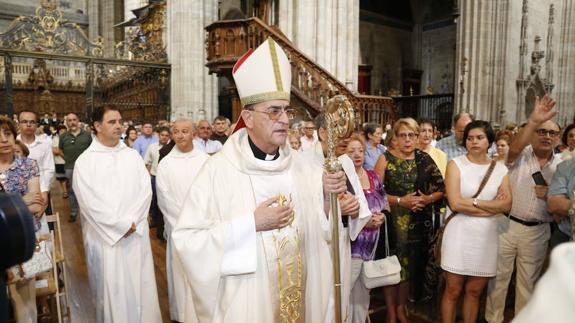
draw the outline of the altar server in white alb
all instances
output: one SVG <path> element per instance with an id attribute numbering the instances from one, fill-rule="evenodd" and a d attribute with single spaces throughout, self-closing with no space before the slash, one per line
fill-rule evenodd
<path id="1" fill-rule="evenodd" d="M 172 237 L 192 290 L 195 311 L 199 322 L 248 322 L 252 323 L 287 322 L 330 322 L 333 310 L 329 303 L 333 283 L 329 249 L 324 228 L 329 227 L 324 204 L 324 194 L 346 192 L 345 174 L 341 171 L 334 174 L 324 174 L 322 169 L 292 155 L 286 142 L 289 122 L 295 112 L 289 107 L 291 76 L 291 68 L 288 58 L 279 45 L 270 38 L 254 51 L 250 51 L 241 58 L 233 68 L 233 75 L 243 108 L 239 125 L 246 125 L 230 136 L 220 152 L 210 157 L 196 178 L 186 198 Z"/>
<path id="2" fill-rule="evenodd" d="M 96 306 L 96 314 L 97 322 L 153 323 L 162 321 L 159 306 L 149 236 L 147 217 L 151 199 L 150 177 L 139 154 L 119 140 L 122 133 L 122 119 L 118 110 L 110 106 L 95 108 L 92 118 L 94 127 L 97 133 L 89 148 L 80 155 L 75 164 L 73 184 L 81 211 L 83 236 L 90 286 Z"/>
<path id="3" fill-rule="evenodd" d="M 196 322 L 191 293 L 184 272 L 173 245 L 172 232 L 180 215 L 183 202 L 194 180 L 204 163 L 208 159 L 208 155 L 193 145 L 194 133 L 193 121 L 186 119 L 175 120 L 172 130 L 172 137 L 175 142 L 175 146 L 172 150 L 160 163 L 157 170 L 157 182 L 158 204 L 164 216 L 165 233 L 167 240 L 166 263 L 170 310 L 170 319 L 174 321 L 190 323 Z M 186 305 L 186 297 L 188 302 Z"/>

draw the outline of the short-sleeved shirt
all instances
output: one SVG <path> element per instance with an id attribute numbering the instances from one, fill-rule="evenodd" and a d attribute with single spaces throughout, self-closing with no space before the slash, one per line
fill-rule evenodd
<path id="1" fill-rule="evenodd" d="M 59 148 L 64 152 L 65 166 L 66 169 L 73 169 L 75 163 L 77 159 L 90 145 L 92 141 L 92 136 L 83 130 L 80 130 L 80 133 L 76 136 L 68 131 L 61 136 L 59 140 Z"/>
<path id="2" fill-rule="evenodd" d="M 562 195 L 570 199 L 574 199 L 575 181 L 575 159 L 570 159 L 559 164 L 554 175 L 549 188 L 548 192 L 548 196 Z M 571 226 L 570 219 L 566 216 L 559 224 L 559 228 L 561 231 L 571 237 Z"/>
<path id="3" fill-rule="evenodd" d="M 28 193 L 28 181 L 33 178 L 39 176 L 39 169 L 35 160 L 25 157 L 15 156 L 14 160 L 8 169 L 4 173 L 0 173 L 0 182 L 7 193 L 17 193 L 21 195 L 24 195 Z"/>
<path id="4" fill-rule="evenodd" d="M 513 188 L 512 193 L 513 200 L 512 207 L 510 214 L 525 221 L 540 221 L 551 222 L 552 218 L 547 211 L 547 205 L 546 200 L 538 199 L 535 192 L 535 183 L 531 175 L 536 172 L 541 172 L 546 182 L 550 183 L 556 170 L 557 166 L 561 161 L 558 157 L 552 156 L 543 167 L 541 167 L 531 145 L 523 149 L 519 156 L 515 159 L 513 163 L 507 165 L 509 168 L 509 178 L 510 186 Z"/>

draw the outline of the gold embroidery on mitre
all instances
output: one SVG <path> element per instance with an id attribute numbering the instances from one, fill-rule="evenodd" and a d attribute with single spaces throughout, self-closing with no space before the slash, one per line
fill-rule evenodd
<path id="1" fill-rule="evenodd" d="M 268 40 L 273 69 L 276 85 L 277 91 L 283 92 L 283 86 L 281 78 L 281 75 L 279 67 L 279 63 L 278 59 L 275 45 L 275 41 L 271 38 L 268 39 Z"/>
<path id="2" fill-rule="evenodd" d="M 274 91 L 269 92 L 261 93 L 248 96 L 240 98 L 241 103 L 243 107 L 252 104 L 273 100 L 285 100 L 290 101 L 290 93 L 286 92 Z"/>

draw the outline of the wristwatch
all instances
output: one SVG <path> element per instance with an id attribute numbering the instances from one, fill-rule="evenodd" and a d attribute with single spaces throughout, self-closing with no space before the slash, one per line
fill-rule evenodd
<path id="1" fill-rule="evenodd" d="M 474 198 L 472 203 L 474 207 L 478 207 L 478 202 L 477 198 Z"/>

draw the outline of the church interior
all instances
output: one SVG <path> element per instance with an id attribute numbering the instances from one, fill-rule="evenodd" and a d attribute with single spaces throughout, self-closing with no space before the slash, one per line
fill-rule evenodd
<path id="1" fill-rule="evenodd" d="M 239 114 L 239 105 L 229 70 L 240 55 L 269 37 L 274 37 L 289 51 L 294 77 L 292 84 L 294 105 L 300 112 L 300 119 L 308 119 L 320 112 L 327 99 L 335 93 L 348 94 L 358 111 L 358 120 L 386 122 L 401 116 L 426 117 L 447 129 L 452 111 L 469 111 L 479 117 L 502 125 L 525 120 L 533 103 L 533 93 L 544 90 L 559 96 L 558 104 L 570 106 L 574 93 L 567 85 L 572 57 L 568 34 L 572 26 L 567 14 L 572 8 L 570 1 L 497 1 L 485 5 L 449 0 L 432 1 L 416 0 L 398 3 L 391 1 L 308 1 L 305 5 L 292 1 L 267 0 L 177 1 L 116 0 L 102 1 L 71 0 L 67 1 L 8 0 L 0 2 L 0 39 L 3 59 L 0 63 L 2 111 L 7 114 L 31 107 L 40 114 L 73 112 L 84 113 L 95 106 L 111 103 L 121 106 L 127 117 L 136 120 L 158 120 L 184 117 L 212 119 L 219 114 L 234 120 Z M 561 109 L 560 123 L 566 124 L 572 117 L 567 109 Z"/>
<path id="2" fill-rule="evenodd" d="M 135 123 L 171 121 L 181 118 L 213 120 L 219 114 L 235 122 L 243 109 L 232 76 L 233 66 L 247 50 L 258 46 L 270 37 L 285 50 L 291 64 L 291 106 L 296 109 L 296 120 L 310 120 L 323 111 L 328 100 L 336 94 L 346 95 L 355 110 L 357 127 L 368 121 L 388 126 L 401 117 L 426 118 L 434 121 L 440 131 L 450 130 L 454 113 L 466 111 L 497 126 L 525 122 L 533 109 L 536 96 L 549 92 L 556 98 L 559 114 L 556 121 L 562 126 L 575 121 L 575 36 L 575 0 L 497 0 L 491 1 L 423 0 L 395 1 L 385 0 L 5 0 L 0 0 L 0 114 L 12 117 L 21 111 L 32 110 L 39 116 L 63 116 L 73 111 L 85 123 L 95 108 L 110 105 L 118 107 L 124 119 Z M 80 224 L 60 221 L 61 268 L 66 280 L 52 281 L 45 294 L 56 284 L 58 303 L 49 300 L 44 305 L 47 317 L 39 317 L 39 322 L 59 322 L 53 317 L 56 311 L 68 322 L 95 322 L 94 303 L 90 293 Z M 166 276 L 166 243 L 152 234 L 151 242 L 163 321 L 170 322 Z M 437 304 L 414 304 L 412 322 L 438 322 Z M 384 322 L 382 298 L 376 292 L 372 294 L 371 322 Z M 54 213 L 67 214 L 70 209 L 55 184 L 51 200 Z"/>

